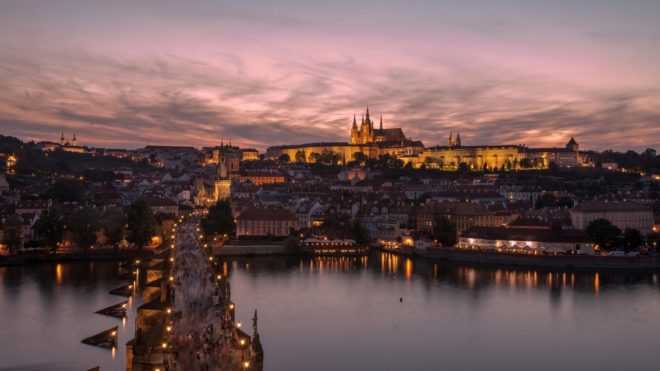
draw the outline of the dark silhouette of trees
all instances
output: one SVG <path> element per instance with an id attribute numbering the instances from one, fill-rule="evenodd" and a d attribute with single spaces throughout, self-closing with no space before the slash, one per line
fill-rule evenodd
<path id="1" fill-rule="evenodd" d="M 79 247 L 86 250 L 97 242 L 97 233 L 100 229 L 99 218 L 99 213 L 97 209 L 87 206 L 74 211 L 67 217 L 67 230 L 71 233 L 73 242 Z"/>
<path id="2" fill-rule="evenodd" d="M 295 162 L 300 163 L 302 163 L 306 161 L 306 156 L 304 151 L 300 150 L 298 150 L 295 155 Z"/>
<path id="3" fill-rule="evenodd" d="M 617 246 L 621 232 L 619 228 L 606 219 L 595 219 L 587 226 L 586 231 L 595 243 L 599 245 L 602 249 L 609 250 Z"/>
<path id="4" fill-rule="evenodd" d="M 449 219 L 438 213 L 433 215 L 432 237 L 443 244 L 443 246 L 451 246 L 455 245 L 456 241 L 456 230 L 454 225 Z"/>
<path id="5" fill-rule="evenodd" d="M 360 244 L 364 244 L 368 243 L 370 239 L 369 236 L 368 230 L 362 225 L 362 222 L 360 218 L 355 218 L 352 224 L 352 234 L 354 235 L 356 242 Z"/>
<path id="6" fill-rule="evenodd" d="M 61 208 L 55 204 L 50 206 L 42 212 L 39 218 L 35 223 L 34 228 L 35 233 L 45 247 L 49 249 L 53 252 L 56 252 L 58 245 L 62 240 L 64 236 L 64 227 L 65 223 L 63 214 Z"/>
<path id="7" fill-rule="evenodd" d="M 61 203 L 66 202 L 81 202 L 85 193 L 85 189 L 83 183 L 76 179 L 57 180 L 44 194 L 42 197 L 56 200 Z"/>
<path id="8" fill-rule="evenodd" d="M 126 216 L 121 208 L 113 207 L 103 211 L 101 215 L 100 224 L 106 238 L 106 242 L 111 245 L 116 251 L 118 243 L 122 240 L 124 235 L 126 222 Z"/>
<path id="9" fill-rule="evenodd" d="M 642 235 L 639 230 L 631 228 L 625 228 L 623 235 L 623 239 L 622 244 L 626 252 L 638 249 L 640 247 L 644 244 L 644 239 Z"/>
<path id="10" fill-rule="evenodd" d="M 14 254 L 21 247 L 23 243 L 23 239 L 22 228 L 23 221 L 21 217 L 15 214 L 11 214 L 6 220 L 3 226 L 3 242 L 7 247 L 10 254 Z"/>
<path id="11" fill-rule="evenodd" d="M 202 219 L 201 226 L 205 236 L 231 234 L 235 231 L 235 224 L 233 219 L 229 202 L 225 200 L 221 200 L 210 207 L 206 218 Z"/>
<path id="12" fill-rule="evenodd" d="M 127 240 L 137 246 L 139 250 L 149 243 L 155 232 L 155 227 L 156 223 L 154 214 L 150 207 L 145 201 L 140 199 L 133 203 L 130 207 L 127 214 L 127 224 L 128 228 L 127 232 Z"/>

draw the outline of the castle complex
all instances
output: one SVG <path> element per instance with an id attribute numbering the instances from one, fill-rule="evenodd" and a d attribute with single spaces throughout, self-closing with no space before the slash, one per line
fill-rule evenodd
<path id="1" fill-rule="evenodd" d="M 573 138 L 563 147 L 541 148 L 532 148 L 522 145 L 497 145 L 463 146 L 461 140 L 460 133 L 450 133 L 447 146 L 438 146 L 425 148 L 421 141 L 414 141 L 406 136 L 401 128 L 383 128 L 382 115 L 377 129 L 367 109 L 358 129 L 357 118 L 354 116 L 350 134 L 350 142 L 330 142 L 268 147 L 266 157 L 276 159 L 286 155 L 291 162 L 319 162 L 339 164 L 361 158 L 376 158 L 383 155 L 392 155 L 415 168 L 429 168 L 447 170 L 457 170 L 461 165 L 471 170 L 512 170 L 524 168 L 547 168 L 552 162 L 561 167 L 574 167 L 580 164 L 579 146 Z"/>

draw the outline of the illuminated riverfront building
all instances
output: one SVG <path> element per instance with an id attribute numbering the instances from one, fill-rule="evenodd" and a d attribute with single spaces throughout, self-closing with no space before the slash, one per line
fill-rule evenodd
<path id="1" fill-rule="evenodd" d="M 573 137 L 564 147 L 541 148 L 532 148 L 522 145 L 489 145 L 463 146 L 460 133 L 450 133 L 447 145 L 425 148 L 421 141 L 414 141 L 407 137 L 401 128 L 383 128 L 382 115 L 377 129 L 367 109 L 358 126 L 357 119 L 354 115 L 350 133 L 350 142 L 328 142 L 268 147 L 267 158 L 279 159 L 286 155 L 291 162 L 320 162 L 328 164 L 341 164 L 361 157 L 374 158 L 384 155 L 392 155 L 415 168 L 425 168 L 445 170 L 456 170 L 463 166 L 470 170 L 512 170 L 530 168 L 542 169 L 549 167 L 552 162 L 561 167 L 573 167 L 581 165 L 579 146 Z"/>

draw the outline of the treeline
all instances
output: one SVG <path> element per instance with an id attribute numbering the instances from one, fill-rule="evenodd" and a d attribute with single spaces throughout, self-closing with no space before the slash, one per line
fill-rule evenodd
<path id="1" fill-rule="evenodd" d="M 87 169 L 108 170 L 120 168 L 146 169 L 150 167 L 147 161 L 136 162 L 129 159 L 123 159 L 110 156 L 98 156 L 87 153 L 75 153 L 58 150 L 47 152 L 42 151 L 34 142 L 23 142 L 14 137 L 0 135 L 0 153 L 13 154 L 17 157 L 17 162 L 14 169 L 17 175 L 25 175 L 49 173 L 64 173 L 68 174 L 79 173 Z M 5 166 L 3 162 L 0 166 Z"/>
<path id="2" fill-rule="evenodd" d="M 606 150 L 601 152 L 589 151 L 582 152 L 584 155 L 589 156 L 597 167 L 601 167 L 603 163 L 607 163 L 614 162 L 618 164 L 619 168 L 631 169 L 635 169 L 647 172 L 660 172 L 660 156 L 657 156 L 656 150 L 648 148 L 646 150 L 640 153 L 631 150 L 624 152 L 618 152 L 611 150 Z"/>
<path id="3" fill-rule="evenodd" d="M 149 244 L 155 232 L 156 218 L 148 204 L 141 199 L 132 204 L 125 210 L 119 207 L 110 207 L 103 209 L 96 208 L 92 206 L 82 206 L 66 213 L 57 201 L 43 211 L 33 226 L 36 241 L 23 241 L 23 235 L 22 230 L 24 222 L 21 216 L 15 214 L 8 217 L 2 227 L 3 235 L 3 242 L 12 254 L 26 243 L 31 243 L 37 246 L 47 248 L 50 252 L 54 253 L 68 241 L 80 249 L 87 251 L 99 242 L 99 235 L 103 236 L 104 245 L 110 245 L 116 250 L 124 239 L 139 249 Z"/>

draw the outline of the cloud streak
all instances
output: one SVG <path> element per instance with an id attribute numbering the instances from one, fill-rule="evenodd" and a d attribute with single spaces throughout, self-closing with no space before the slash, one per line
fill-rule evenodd
<path id="1" fill-rule="evenodd" d="M 106 25 L 90 26 L 88 20 L 68 19 L 76 28 L 90 30 L 87 36 L 58 35 L 57 19 L 45 19 L 40 29 L 48 35 L 33 32 L 16 38 L 0 36 L 0 83 L 0 132 L 25 139 L 56 140 L 61 132 L 76 133 L 82 144 L 134 148 L 148 144 L 215 145 L 223 139 L 262 149 L 270 145 L 323 141 L 346 141 L 353 113 L 360 115 L 368 104 L 375 115 L 383 114 L 386 126 L 403 127 L 407 134 L 430 145 L 445 143 L 449 130 L 460 131 L 465 144 L 526 144 L 536 146 L 563 145 L 569 136 L 575 136 L 584 148 L 642 149 L 660 144 L 660 78 L 653 67 L 639 61 L 652 52 L 638 50 L 640 41 L 625 50 L 626 33 L 614 29 L 573 30 L 572 40 L 555 33 L 533 42 L 519 32 L 530 23 L 497 18 L 478 23 L 480 27 L 468 28 L 475 20 L 452 20 L 443 26 L 424 25 L 425 15 L 418 14 L 422 27 L 405 23 L 413 14 L 404 14 L 399 25 L 349 26 L 329 32 L 333 25 L 345 24 L 343 17 L 295 7 L 290 14 L 244 8 L 218 7 L 203 0 L 177 18 L 175 2 L 153 12 L 153 19 L 144 18 L 144 35 L 132 33 L 147 9 L 130 8 L 138 14 L 124 23 L 117 17 L 117 33 L 109 39 Z M 163 44 L 155 35 L 173 35 L 168 25 L 189 26 L 181 36 Z M 5 14 L 30 15 L 30 0 L 22 8 L 5 9 Z M 630 35 L 648 35 L 648 43 L 656 37 L 642 29 L 632 29 Z M 6 27 L 22 27 L 12 22 L 0 27 L 0 35 L 8 35 Z M 617 47 L 621 53 L 607 55 L 607 46 Z M 101 16 L 83 8 L 82 13 L 94 19 Z M 531 28 L 533 34 L 542 35 L 546 28 Z M 121 13 L 121 6 L 107 10 Z M 375 17 L 389 19 L 386 12 Z"/>

